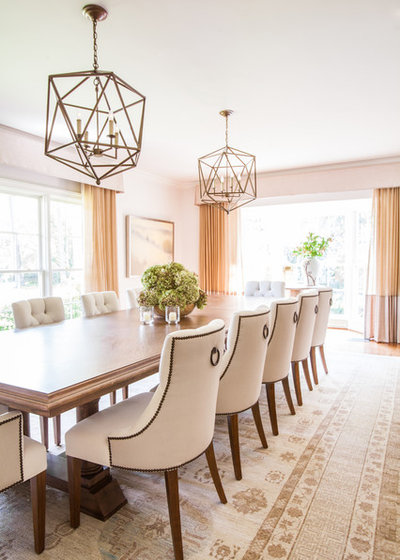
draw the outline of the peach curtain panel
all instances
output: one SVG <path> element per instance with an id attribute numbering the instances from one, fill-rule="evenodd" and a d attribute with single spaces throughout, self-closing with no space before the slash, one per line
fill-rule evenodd
<path id="1" fill-rule="evenodd" d="M 199 279 L 201 288 L 211 294 L 234 294 L 242 292 L 240 240 L 240 215 L 238 211 L 228 214 L 215 206 L 204 204 L 200 206 L 200 268 Z"/>
<path id="2" fill-rule="evenodd" d="M 400 187 L 394 188 L 378 189 L 374 191 L 372 225 L 365 313 L 365 337 L 380 342 L 400 342 L 400 320 L 399 316 L 400 304 Z"/>
<path id="3" fill-rule="evenodd" d="M 117 243 L 116 210 L 116 191 L 90 185 L 83 185 L 85 217 L 85 291 L 104 291 L 111 290 L 118 293 Z"/>

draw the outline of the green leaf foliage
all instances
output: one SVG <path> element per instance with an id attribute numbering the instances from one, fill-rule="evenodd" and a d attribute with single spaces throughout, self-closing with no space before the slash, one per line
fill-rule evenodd
<path id="1" fill-rule="evenodd" d="M 309 258 L 322 257 L 326 252 L 329 246 L 333 239 L 332 237 L 325 238 L 319 235 L 309 232 L 306 238 L 306 240 L 299 245 L 293 250 L 293 254 L 299 257 L 304 258 Z"/>
<path id="2" fill-rule="evenodd" d="M 138 301 L 140 305 L 158 306 L 163 310 L 167 306 L 178 306 L 183 309 L 186 305 L 194 303 L 200 309 L 206 305 L 207 301 L 207 296 L 204 291 L 199 288 L 197 275 L 189 271 L 180 263 L 173 262 L 165 265 L 156 265 L 148 268 L 143 274 L 141 279 L 144 290 L 138 295 Z"/>

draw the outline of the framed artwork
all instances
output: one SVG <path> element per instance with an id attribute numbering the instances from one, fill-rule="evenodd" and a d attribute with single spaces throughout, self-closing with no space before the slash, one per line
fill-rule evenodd
<path id="1" fill-rule="evenodd" d="M 129 215 L 126 218 L 126 259 L 127 277 L 141 275 L 148 267 L 159 264 L 168 264 L 174 260 L 174 222 L 140 217 Z"/>

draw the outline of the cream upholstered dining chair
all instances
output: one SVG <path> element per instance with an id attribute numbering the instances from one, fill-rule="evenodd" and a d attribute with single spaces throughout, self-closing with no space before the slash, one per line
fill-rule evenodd
<path id="1" fill-rule="evenodd" d="M 313 289 L 301 292 L 298 297 L 299 303 L 299 309 L 297 325 L 291 360 L 295 391 L 298 405 L 302 406 L 302 397 L 300 379 L 300 371 L 299 364 L 302 363 L 304 374 L 309 390 L 312 391 L 313 387 L 311 382 L 307 359 L 310 351 L 316 316 L 318 309 L 318 291 Z"/>
<path id="2" fill-rule="evenodd" d="M 22 414 L 16 411 L 0 414 L 0 492 L 4 491 L 21 482 L 30 480 L 35 552 L 39 554 L 44 550 L 45 534 L 46 475 L 47 461 L 46 449 L 42 444 L 23 435 L 23 425 Z"/>
<path id="3" fill-rule="evenodd" d="M 20 329 L 59 322 L 63 321 L 65 318 L 65 313 L 62 298 L 58 297 L 45 297 L 43 298 L 37 298 L 19 301 L 12 303 L 12 309 L 16 328 Z"/>
<path id="4" fill-rule="evenodd" d="M 37 298 L 18 301 L 11 304 L 14 317 L 15 325 L 16 329 L 23 329 L 60 322 L 65 320 L 65 313 L 63 301 L 61 297 L 54 297 Z M 60 416 L 58 415 L 53 418 L 54 441 L 57 446 L 61 444 L 61 424 Z M 40 423 L 42 440 L 47 450 L 49 445 L 48 440 L 48 418 L 40 416 Z"/>
<path id="5" fill-rule="evenodd" d="M 70 495 L 71 527 L 78 527 L 80 523 L 80 472 L 82 460 L 90 461 L 98 464 L 139 471 L 164 471 L 173 544 L 176 560 L 182 560 L 183 554 L 179 507 L 178 468 L 205 453 L 214 483 L 221 501 L 226 501 L 215 460 L 212 440 L 214 431 L 216 405 L 221 367 L 220 357 L 223 351 L 225 328 L 222 320 L 218 319 L 199 329 L 178 331 L 168 334 L 164 342 L 160 362 L 160 383 L 155 392 L 141 393 L 99 412 L 79 422 L 66 433 Z"/>
<path id="6" fill-rule="evenodd" d="M 129 307 L 132 309 L 138 308 L 139 306 L 137 298 L 137 294 L 135 289 L 127 289 L 127 293 L 128 297 Z"/>
<path id="7" fill-rule="evenodd" d="M 85 317 L 92 317 L 111 313 L 120 310 L 120 303 L 115 291 L 105 291 L 103 292 L 92 292 L 80 295 L 84 314 Z M 112 391 L 110 394 L 110 404 L 116 404 L 116 391 Z M 123 394 L 124 398 L 128 398 L 128 388 L 127 386 L 123 388 Z"/>
<path id="8" fill-rule="evenodd" d="M 333 292 L 331 288 L 318 288 L 318 309 L 311 343 L 310 356 L 311 365 L 313 377 L 315 384 L 318 384 L 318 378 L 316 358 L 316 348 L 319 348 L 321 360 L 326 374 L 328 374 L 328 370 L 325 357 L 324 349 L 324 345 L 329 318 L 330 308 L 332 304 L 332 296 Z"/>
<path id="9" fill-rule="evenodd" d="M 120 310 L 120 304 L 117 295 L 114 291 L 105 291 L 103 292 L 93 292 L 81 295 L 82 304 L 85 317 L 90 317 L 98 315 L 102 315 Z"/>
<path id="10" fill-rule="evenodd" d="M 273 434 L 278 435 L 278 427 L 275 398 L 275 383 L 282 381 L 284 392 L 291 414 L 294 415 L 295 411 L 292 401 L 288 377 L 289 373 L 296 329 L 299 304 L 297 298 L 287 298 L 272 302 L 270 310 L 271 310 L 270 322 L 271 326 L 268 342 L 268 348 L 265 362 L 262 382 L 265 383 L 270 420 Z"/>
<path id="11" fill-rule="evenodd" d="M 251 408 L 260 439 L 263 447 L 267 448 L 267 442 L 262 424 L 258 401 L 260 394 L 263 370 L 267 348 L 267 341 L 269 325 L 269 308 L 262 306 L 252 311 L 242 311 L 234 313 L 230 325 L 227 342 L 227 350 L 222 359 L 221 378 L 219 386 L 216 415 L 227 415 L 230 444 L 235 475 L 238 481 L 242 478 L 240 455 L 238 421 L 238 414 Z"/>

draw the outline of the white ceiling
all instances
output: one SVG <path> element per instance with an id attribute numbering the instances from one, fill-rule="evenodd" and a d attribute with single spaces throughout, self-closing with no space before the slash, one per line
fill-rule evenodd
<path id="1" fill-rule="evenodd" d="M 140 169 L 180 180 L 195 179 L 197 175 L 197 158 L 224 144 L 224 122 L 218 111 L 227 107 L 235 111 L 230 121 L 230 145 L 256 154 L 258 171 L 262 171 L 400 154 L 400 0 L 104 0 L 101 4 L 109 10 L 108 20 L 99 24 L 99 68 L 114 71 L 147 97 L 144 143 L 139 163 Z M 85 0 L 14 0 L 1 0 L 0 61 L 2 85 L 0 91 L 0 123 L 40 135 L 44 135 L 47 74 L 90 69 L 92 64 L 91 23 L 80 14 Z"/>

